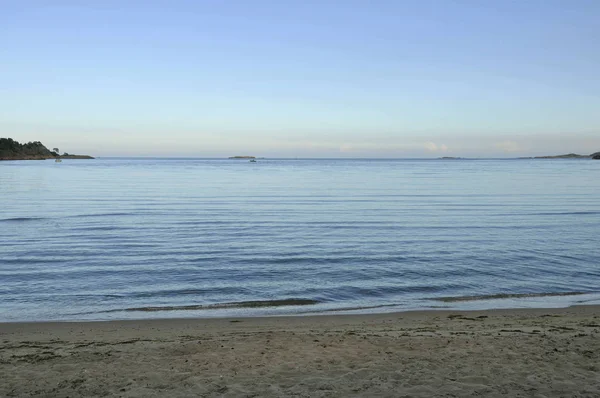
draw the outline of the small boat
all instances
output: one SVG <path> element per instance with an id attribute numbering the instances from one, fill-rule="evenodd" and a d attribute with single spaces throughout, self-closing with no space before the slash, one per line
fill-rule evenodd
<path id="1" fill-rule="evenodd" d="M 58 156 L 59 156 L 59 148 L 53 148 L 54 153 Z M 58 158 L 55 158 L 55 162 L 62 162 L 62 158 L 61 160 L 60 157 L 56 157 Z"/>
<path id="2" fill-rule="evenodd" d="M 255 159 L 251 159 L 251 160 L 248 161 L 250 162 L 256 162 L 256 160 Z"/>

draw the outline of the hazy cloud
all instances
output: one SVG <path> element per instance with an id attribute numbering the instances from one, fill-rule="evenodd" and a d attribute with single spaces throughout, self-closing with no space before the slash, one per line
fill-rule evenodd
<path id="1" fill-rule="evenodd" d="M 444 144 L 438 146 L 436 143 L 432 142 L 426 142 L 424 145 L 424 146 L 427 151 L 434 152 L 446 152 L 448 151 L 448 147 Z"/>
<path id="2" fill-rule="evenodd" d="M 343 153 L 351 152 L 355 149 L 354 148 L 351 144 L 349 144 L 346 143 L 341 145 L 339 150 Z"/>
<path id="3" fill-rule="evenodd" d="M 500 142 L 495 144 L 496 148 L 505 152 L 511 153 L 515 152 L 519 152 L 523 151 L 523 149 L 517 142 L 508 140 L 506 141 Z"/>

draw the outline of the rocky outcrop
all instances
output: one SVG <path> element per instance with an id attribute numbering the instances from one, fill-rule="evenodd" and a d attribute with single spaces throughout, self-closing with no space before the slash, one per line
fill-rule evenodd
<path id="1" fill-rule="evenodd" d="M 17 141 L 10 138 L 0 138 L 0 160 L 39 160 L 59 158 L 68 159 L 93 159 L 93 157 L 82 155 L 73 155 L 65 154 L 62 156 L 55 152 L 51 151 L 47 148 L 39 141 L 29 142 L 25 144 L 21 144 Z"/>
<path id="2" fill-rule="evenodd" d="M 64 154 L 59 156 L 60 159 L 93 159 L 95 158 L 88 155 L 78 155 Z"/>
<path id="3" fill-rule="evenodd" d="M 600 160 L 600 152 L 597 152 L 590 155 L 591 158 L 596 160 Z"/>

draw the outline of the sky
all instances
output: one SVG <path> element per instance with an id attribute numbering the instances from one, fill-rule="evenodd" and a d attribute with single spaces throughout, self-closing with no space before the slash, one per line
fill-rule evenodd
<path id="1" fill-rule="evenodd" d="M 101 0 L 72 1 L 0 0 L 0 136 L 23 141 L 39 141 L 63 151 L 101 156 L 177 156 L 210 157 L 249 155 L 272 157 L 510 157 L 574 152 L 588 154 L 600 150 L 600 1 L 596 0 L 390 0 L 253 0 L 205 1 Z"/>

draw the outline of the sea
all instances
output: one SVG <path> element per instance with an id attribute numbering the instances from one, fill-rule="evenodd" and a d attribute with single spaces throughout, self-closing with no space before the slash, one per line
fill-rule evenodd
<path id="1" fill-rule="evenodd" d="M 411 310 L 552 307 L 600 303 L 600 161 L 585 159 L 260 159 L 253 163 L 245 159 L 101 158 L 93 160 L 0 161 L 0 321 L 60 321 L 207 317 L 232 317 L 390 312 Z"/>

